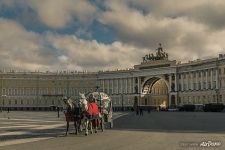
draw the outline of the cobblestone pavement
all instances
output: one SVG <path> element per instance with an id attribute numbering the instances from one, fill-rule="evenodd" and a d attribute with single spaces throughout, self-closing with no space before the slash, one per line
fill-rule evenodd
<path id="1" fill-rule="evenodd" d="M 65 121 L 64 115 L 61 111 L 60 113 L 60 117 L 58 119 L 57 112 L 42 112 L 16 111 L 12 111 L 9 113 L 5 112 L 1 112 L 0 115 L 0 146 L 5 146 L 9 145 L 25 143 L 37 141 L 56 137 L 61 136 L 65 134 L 65 126 L 66 122 Z M 119 112 L 121 113 L 114 113 L 114 117 L 115 119 L 123 115 L 123 113 Z M 74 127 L 72 121 L 70 124 L 70 132 L 74 132 Z"/>
<path id="2" fill-rule="evenodd" d="M 43 120 L 51 122 L 45 123 L 42 119 L 42 123 L 24 123 L 24 125 L 30 125 L 30 128 L 35 131 L 35 127 L 31 125 L 45 127 L 49 129 L 45 129 L 54 135 L 46 137 L 41 133 L 45 133 L 42 129 L 39 131 L 40 135 L 36 138 L 42 137 L 42 140 L 32 141 L 26 142 L 27 138 L 22 138 L 26 141 L 18 144 L 11 144 L 0 147 L 0 150 L 53 150 L 73 149 L 80 150 L 91 150 L 89 149 L 98 150 L 159 150 L 163 149 L 170 150 L 188 150 L 192 149 L 221 150 L 225 150 L 225 113 L 216 113 L 194 112 L 152 112 L 149 114 L 145 112 L 143 116 L 137 116 L 133 113 L 115 113 L 117 117 L 114 121 L 114 129 L 112 129 L 85 137 L 83 134 L 77 135 L 71 134 L 66 137 L 62 136 L 65 130 L 63 123 L 63 118 L 56 118 L 56 113 L 48 114 L 49 118 Z M 0 127 L 5 127 L 1 119 Z M 37 120 L 41 120 L 42 116 L 40 113 L 40 119 L 37 114 Z M 32 114 L 30 117 L 20 119 L 32 119 Z M 18 128 L 15 127 L 16 132 L 21 132 Z M 7 135 L 14 131 L 8 131 Z M 48 127 L 50 126 L 54 127 L 51 129 Z M 16 126 L 11 124 L 8 126 Z M 17 141 L 20 139 L 15 139 L 13 140 Z"/>

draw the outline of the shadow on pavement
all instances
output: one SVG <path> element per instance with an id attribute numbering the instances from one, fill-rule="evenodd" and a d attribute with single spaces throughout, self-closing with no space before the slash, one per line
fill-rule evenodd
<path id="1" fill-rule="evenodd" d="M 225 132 L 225 114 L 223 113 L 217 113 L 195 112 L 153 112 L 149 113 L 145 112 L 143 116 L 138 116 L 133 112 L 130 113 L 114 120 L 114 126 L 113 130 L 120 130 L 139 131 L 160 132 L 186 133 L 219 133 L 224 134 Z"/>

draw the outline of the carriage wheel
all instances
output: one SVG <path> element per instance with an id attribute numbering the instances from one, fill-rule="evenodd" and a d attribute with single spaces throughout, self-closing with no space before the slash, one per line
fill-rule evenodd
<path id="1" fill-rule="evenodd" d="M 111 121 L 110 124 L 110 129 L 114 128 L 113 127 L 113 121 Z"/>
<path id="2" fill-rule="evenodd" d="M 102 116 L 101 121 L 101 129 L 103 133 L 104 130 L 104 118 Z"/>

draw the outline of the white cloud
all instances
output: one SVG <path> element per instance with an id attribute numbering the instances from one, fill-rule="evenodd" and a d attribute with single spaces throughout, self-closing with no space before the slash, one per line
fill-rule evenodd
<path id="1" fill-rule="evenodd" d="M 211 6 L 204 1 L 201 0 L 197 2 L 181 1 L 185 3 L 176 0 L 168 1 L 163 1 L 153 0 L 149 1 L 145 0 L 138 1 L 128 0 L 124 1 L 117 0 L 113 1 L 106 1 L 107 11 L 101 14 L 99 20 L 105 25 L 112 26 L 118 30 L 118 39 L 123 42 L 137 47 L 155 49 L 158 42 L 162 42 L 173 59 L 190 60 L 198 58 L 215 57 L 221 50 L 224 46 L 224 42 L 218 40 L 222 37 L 221 31 L 222 33 L 224 29 L 220 28 L 220 32 L 211 29 L 207 23 L 207 18 L 200 19 L 204 14 L 203 11 L 204 6 L 210 6 L 209 8 L 215 12 L 215 8 L 220 4 L 220 0 L 216 1 L 219 3 L 212 3 L 215 1 L 210 1 Z M 224 19 L 218 15 L 216 20 L 222 19 L 218 26 L 222 27 Z M 138 7 L 147 8 L 149 13 L 143 13 Z M 216 21 L 211 25 L 217 26 Z M 191 10 L 197 10 L 194 14 Z M 199 13 L 203 13 L 203 15 L 196 15 Z M 223 8 L 219 13 L 223 12 Z M 132 8 L 130 3 L 130 2 L 132 2 Z M 213 18 L 212 16 L 209 20 Z"/>
<path id="2" fill-rule="evenodd" d="M 13 0 L 9 0 L 5 1 L 0 1 L 0 6 L 6 5 L 7 6 L 15 6 L 20 5 L 24 7 L 27 6 L 27 7 L 31 7 L 38 15 L 40 21 L 46 25 L 52 28 L 61 28 L 66 27 L 69 23 L 79 21 L 82 25 L 86 25 L 90 23 L 95 18 L 96 12 L 96 7 L 86 0 L 41 0 L 43 1 L 37 0 L 19 0 L 21 1 Z"/>
<path id="3" fill-rule="evenodd" d="M 83 68 L 89 70 L 95 70 L 110 69 L 123 68 L 132 67 L 136 62 L 137 64 L 140 60 L 141 61 L 141 56 L 146 52 L 146 48 L 141 50 L 139 49 L 120 42 L 115 42 L 109 45 L 98 43 L 96 40 L 90 41 L 79 39 L 77 37 L 69 35 L 63 35 L 65 36 L 50 34 L 47 36 L 47 40 L 57 49 L 61 49 L 66 50 L 67 56 L 69 56 L 69 60 L 70 64 L 74 64 L 74 66 L 78 66 L 79 68 Z M 138 54 L 140 57 L 137 57 Z"/>
<path id="4" fill-rule="evenodd" d="M 111 69 L 132 67 L 135 64 L 141 61 L 141 56 L 146 52 L 146 48 L 141 50 L 132 46 L 127 45 L 120 42 L 115 42 L 108 45 L 99 43 L 95 40 L 91 41 L 85 40 L 80 39 L 75 36 L 71 35 L 61 35 L 52 33 L 42 34 L 38 34 L 33 32 L 29 32 L 26 30 L 19 24 L 17 22 L 5 19 L 0 19 L 0 32 L 2 33 L 0 36 L 0 41 L 1 61 L 0 68 L 12 68 L 26 70 L 63 70 L 67 69 L 74 70 L 85 70 L 96 71 L 104 69 Z"/>
<path id="5" fill-rule="evenodd" d="M 225 23 L 224 19 L 225 11 L 225 3 L 221 0 L 212 0 L 186 1 L 174 0 L 168 1 L 150 0 L 142 0 L 138 1 L 132 0 L 105 0 L 103 3 L 107 10 L 101 12 L 87 0 L 69 0 L 65 1 L 61 0 L 47 0 L 43 1 L 35 0 L 23 0 L 19 1 L 13 0 L 8 1 L 0 1 L 0 6 L 3 7 L 3 3 L 8 6 L 14 6 L 17 4 L 26 5 L 34 9 L 37 13 L 41 22 L 52 28 L 64 28 L 72 22 L 78 21 L 85 26 L 96 19 L 103 24 L 116 30 L 116 41 L 111 44 L 106 44 L 100 43 L 95 40 L 84 40 L 80 39 L 74 35 L 65 35 L 54 33 L 41 34 L 27 31 L 26 29 L 15 21 L 4 19 L 0 19 L 0 35 L 1 67 L 14 67 L 24 69 L 54 70 L 63 69 L 94 70 L 111 69 L 131 67 L 140 62 L 143 55 L 148 52 L 153 52 L 160 41 L 169 54 L 171 59 L 175 59 L 185 61 L 201 58 L 215 57 L 220 53 L 224 53 L 225 44 L 223 38 L 225 35 Z M 86 28 L 77 30 L 76 34 L 91 37 L 89 28 Z M 144 13 L 140 7 L 146 9 Z"/>

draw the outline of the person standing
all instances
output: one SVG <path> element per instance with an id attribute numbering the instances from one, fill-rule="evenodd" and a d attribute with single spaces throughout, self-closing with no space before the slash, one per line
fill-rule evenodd
<path id="1" fill-rule="evenodd" d="M 136 115 L 139 115 L 139 107 L 136 107 Z"/>
<path id="2" fill-rule="evenodd" d="M 143 110 L 144 109 L 140 108 L 140 115 L 143 116 Z"/>

